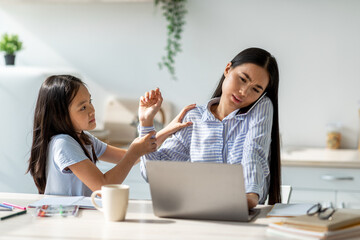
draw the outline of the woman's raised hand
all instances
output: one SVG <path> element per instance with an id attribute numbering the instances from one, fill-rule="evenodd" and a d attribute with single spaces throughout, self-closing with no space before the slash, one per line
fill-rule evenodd
<path id="1" fill-rule="evenodd" d="M 139 104 L 139 109 L 138 111 L 139 119 L 141 126 L 153 126 L 153 120 L 156 114 L 160 109 L 163 99 L 160 92 L 159 88 L 156 88 L 156 90 L 152 90 L 148 92 L 146 92 L 144 96 L 140 97 Z"/>

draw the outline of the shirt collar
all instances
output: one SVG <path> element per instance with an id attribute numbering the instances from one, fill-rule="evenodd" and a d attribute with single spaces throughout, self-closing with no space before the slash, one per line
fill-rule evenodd
<path id="1" fill-rule="evenodd" d="M 210 100 L 207 105 L 206 109 L 203 114 L 202 117 L 202 121 L 213 121 L 217 120 L 210 110 L 211 106 L 220 102 L 220 97 L 218 97 Z M 236 109 L 223 119 L 224 120 L 226 120 L 234 118 L 238 120 L 240 120 L 244 118 L 260 101 L 264 96 L 266 94 L 263 94 L 251 107 L 247 112 L 239 114 L 237 114 L 240 109 Z"/>
<path id="2" fill-rule="evenodd" d="M 211 106 L 220 102 L 220 97 L 218 97 L 210 100 L 207 105 L 206 109 L 203 114 L 202 117 L 202 121 L 213 121 L 218 120 L 213 114 L 211 111 Z M 222 120 L 225 120 L 230 119 L 235 117 L 239 109 L 232 111 L 228 116 L 227 116 Z"/>

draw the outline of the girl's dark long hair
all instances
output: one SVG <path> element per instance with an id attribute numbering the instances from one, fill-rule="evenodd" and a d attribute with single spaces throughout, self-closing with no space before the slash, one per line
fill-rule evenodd
<path id="1" fill-rule="evenodd" d="M 55 75 L 47 78 L 40 88 L 34 114 L 33 137 L 31 150 L 28 169 L 27 170 L 32 176 L 40 194 L 44 193 L 46 185 L 47 150 L 52 137 L 58 134 L 67 134 L 76 140 L 80 145 L 87 157 L 96 163 L 97 159 L 92 146 L 93 159 L 91 157 L 83 144 L 90 145 L 92 144 L 89 136 L 82 132 L 79 137 L 76 132 L 71 121 L 69 111 L 69 106 L 76 95 L 81 85 L 85 86 L 81 80 L 73 76 L 67 75 Z"/>
<path id="2" fill-rule="evenodd" d="M 244 50 L 234 57 L 234 58 L 231 62 L 231 68 L 247 63 L 255 64 L 267 70 L 269 75 L 269 82 L 268 86 L 265 91 L 267 96 L 269 97 L 272 102 L 274 109 L 273 122 L 271 136 L 270 168 L 270 184 L 268 204 L 272 204 L 281 202 L 280 188 L 281 180 L 280 146 L 279 129 L 278 106 L 278 97 L 279 75 L 278 66 L 275 58 L 268 52 L 262 49 L 258 48 L 249 48 Z M 212 96 L 212 98 L 219 97 L 222 95 L 222 85 L 225 78 L 224 74 L 223 74 L 217 87 L 215 91 Z M 248 106 L 245 111 L 251 107 L 252 106 Z M 242 112 L 245 110 L 241 110 Z"/>

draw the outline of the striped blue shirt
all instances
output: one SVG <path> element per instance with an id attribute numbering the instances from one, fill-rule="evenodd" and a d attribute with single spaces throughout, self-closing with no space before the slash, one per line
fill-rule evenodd
<path id="1" fill-rule="evenodd" d="M 218 103 L 220 98 L 211 99 L 206 106 L 198 106 L 187 113 L 183 121 L 186 122 L 190 121 L 194 124 L 180 130 L 164 141 L 160 148 L 155 152 L 145 155 L 141 159 L 141 163 L 140 167 L 143 177 L 147 180 L 146 171 L 146 161 L 153 160 L 162 160 L 221 163 L 234 164 L 242 164 L 244 171 L 245 188 L 247 193 L 253 192 L 259 194 L 259 203 L 264 203 L 268 194 L 270 175 L 269 167 L 271 135 L 273 115 L 273 106 L 271 100 L 265 96 L 256 102 L 247 113 L 237 114 L 239 109 L 232 112 L 221 121 L 215 118 L 210 109 L 211 105 Z M 152 127 L 143 127 L 139 126 L 140 135 L 142 136 L 155 129 Z"/>

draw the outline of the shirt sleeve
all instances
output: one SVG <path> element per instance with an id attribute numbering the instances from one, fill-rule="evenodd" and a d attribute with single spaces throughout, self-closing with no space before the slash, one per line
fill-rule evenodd
<path id="1" fill-rule="evenodd" d="M 143 177 L 147 182 L 146 165 L 146 161 L 156 160 L 169 161 L 169 160 L 174 161 L 188 161 L 190 158 L 189 150 L 190 142 L 190 134 L 192 130 L 192 125 L 182 129 L 177 132 L 170 137 L 166 139 L 159 149 L 156 151 L 145 155 L 141 157 L 140 170 Z M 139 126 L 139 130 L 140 136 L 143 136 L 150 132 L 154 130 L 154 127 L 145 127 Z M 188 121 L 185 118 L 184 121 Z"/>
<path id="2" fill-rule="evenodd" d="M 54 154 L 54 162 L 59 168 L 63 173 L 73 173 L 69 170 L 65 170 L 65 168 L 89 158 L 86 155 L 78 142 L 70 136 L 66 135 L 63 135 L 55 140 L 51 147 Z"/>
<path id="3" fill-rule="evenodd" d="M 271 135 L 273 116 L 273 106 L 270 99 L 265 100 L 261 102 L 250 112 L 249 130 L 245 138 L 242 164 L 244 169 L 245 187 L 247 193 L 253 192 L 258 194 L 261 203 L 266 197 L 268 187 L 266 177 L 270 174 L 268 157 L 270 152 Z"/>

